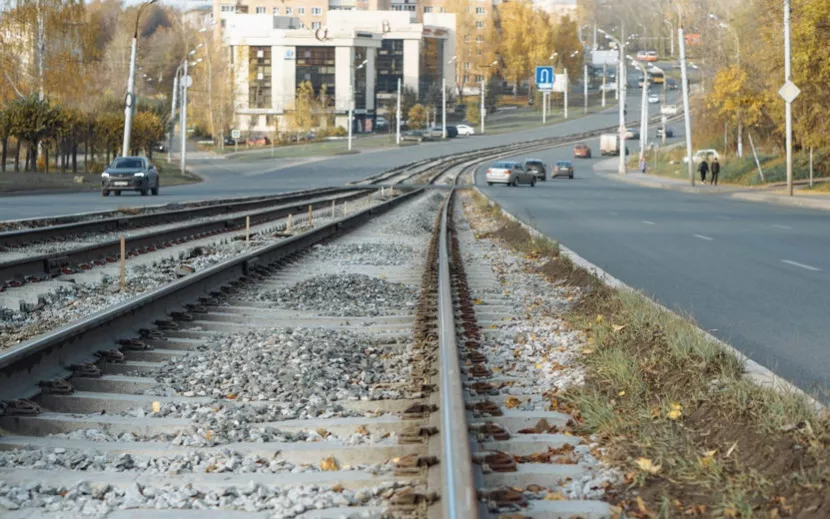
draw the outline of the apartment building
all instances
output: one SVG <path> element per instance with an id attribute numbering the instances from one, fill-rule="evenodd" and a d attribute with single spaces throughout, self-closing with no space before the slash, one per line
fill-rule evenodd
<path id="1" fill-rule="evenodd" d="M 325 111 L 334 116 L 336 126 L 348 127 L 348 107 L 354 106 L 354 130 L 372 131 L 380 100 L 394 95 L 399 80 L 406 87 L 422 91 L 445 80 L 451 86 L 455 81 L 455 66 L 450 59 L 455 53 L 455 16 L 451 14 L 426 14 L 424 23 L 413 23 L 406 13 L 390 11 L 351 12 L 339 11 L 328 13 L 328 26 L 321 32 L 299 27 L 298 19 L 264 14 L 227 14 L 222 36 L 232 55 L 236 127 L 252 133 L 268 133 L 285 128 L 287 118 L 295 109 L 297 87 L 302 83 L 310 82 L 315 94 L 325 93 L 327 104 Z"/>

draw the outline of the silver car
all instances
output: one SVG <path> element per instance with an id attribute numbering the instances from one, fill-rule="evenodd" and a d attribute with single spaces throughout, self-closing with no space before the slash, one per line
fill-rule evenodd
<path id="1" fill-rule="evenodd" d="M 536 183 L 536 176 L 534 172 L 527 170 L 521 162 L 513 161 L 500 161 L 489 167 L 486 172 L 486 182 L 491 186 L 496 183 L 504 184 L 508 186 L 518 186 L 518 184 L 528 184 L 534 187 Z"/>
<path id="2" fill-rule="evenodd" d="M 153 196 L 159 194 L 160 181 L 156 167 L 145 157 L 116 157 L 101 175 L 101 190 L 103 196 L 107 196 L 112 192 L 116 195 L 120 195 L 122 191 L 139 191 L 143 197 L 152 192 Z"/>

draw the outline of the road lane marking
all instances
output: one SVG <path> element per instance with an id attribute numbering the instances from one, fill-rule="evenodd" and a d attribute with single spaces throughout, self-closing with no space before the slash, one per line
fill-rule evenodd
<path id="1" fill-rule="evenodd" d="M 784 263 L 801 268 L 807 270 L 815 272 L 821 271 L 822 269 L 801 263 L 789 260 L 780 260 Z"/>
<path id="2" fill-rule="evenodd" d="M 704 235 L 697 234 L 693 234 L 693 236 L 700 239 L 709 241 L 713 241 L 715 239 Z"/>
<path id="3" fill-rule="evenodd" d="M 775 225 L 771 225 L 776 228 L 788 230 L 792 230 L 792 227 L 784 225 L 780 225 L 774 224 Z"/>
<path id="4" fill-rule="evenodd" d="M 650 225 L 656 225 L 656 223 L 655 222 L 646 220 L 642 220 L 642 223 Z"/>

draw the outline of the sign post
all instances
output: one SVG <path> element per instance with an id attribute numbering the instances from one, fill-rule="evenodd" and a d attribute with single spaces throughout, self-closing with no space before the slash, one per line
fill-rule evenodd
<path id="1" fill-rule="evenodd" d="M 238 140 L 240 136 L 240 130 L 238 129 L 234 129 L 231 131 L 231 135 L 234 141 L 234 152 L 238 151 Z"/>
<path id="2" fill-rule="evenodd" d="M 553 86 L 555 78 L 553 67 L 549 66 L 536 66 L 535 80 L 538 90 L 542 93 L 543 113 L 543 124 L 546 124 L 547 108 L 547 97 L 553 89 Z"/>

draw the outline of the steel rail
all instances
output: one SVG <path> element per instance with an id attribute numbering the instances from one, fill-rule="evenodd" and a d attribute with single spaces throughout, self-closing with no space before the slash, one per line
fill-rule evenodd
<path id="1" fill-rule="evenodd" d="M 258 269 L 277 263 L 324 240 L 357 227 L 422 192 L 415 190 L 304 233 L 235 257 L 114 306 L 110 307 L 4 351 L 0 353 L 0 400 L 31 398 L 40 392 L 39 381 L 66 378 L 70 375 L 69 367 L 74 364 L 82 364 L 94 359 L 96 352 L 114 347 L 119 339 L 132 334 L 136 336 L 154 321 L 168 319 L 170 310 L 195 303 L 228 285 L 248 277 Z"/>
<path id="2" fill-rule="evenodd" d="M 265 222 L 285 217 L 289 214 L 302 214 L 310 204 L 314 210 L 329 207 L 333 200 L 352 200 L 363 196 L 374 188 L 368 187 L 363 191 L 347 189 L 308 194 L 301 197 L 292 197 L 284 203 L 275 205 L 271 203 L 269 208 L 246 214 L 236 214 L 204 222 L 185 224 L 174 228 L 147 232 L 127 239 L 128 250 L 145 252 L 172 245 L 172 241 L 196 239 L 225 232 L 244 229 L 246 222 L 246 217 L 250 217 L 252 225 L 258 225 Z M 0 282 L 17 279 L 53 277 L 61 274 L 61 269 L 67 267 L 75 269 L 78 265 L 105 262 L 108 255 L 112 261 L 120 257 L 120 239 L 115 238 L 63 251 L 36 255 L 0 263 Z"/>
<path id="3" fill-rule="evenodd" d="M 0 232 L 0 245 L 10 247 L 57 238 L 62 238 L 72 234 L 134 230 L 138 228 L 177 222 L 195 218 L 200 218 L 253 210 L 327 194 L 334 194 L 345 190 L 341 188 L 322 188 L 264 197 L 254 197 L 250 199 L 218 201 L 196 206 L 134 215 L 122 215 L 78 221 L 64 222 L 69 216 L 46 218 L 42 220 L 59 222 L 52 225 Z"/>
<path id="4" fill-rule="evenodd" d="M 478 507 L 473 472 L 469 434 L 463 397 L 462 376 L 456 339 L 456 328 L 450 272 L 450 263 L 448 221 L 448 211 L 452 209 L 451 199 L 454 195 L 454 189 L 445 202 L 442 210 L 439 245 L 439 277 L 438 298 L 439 354 L 441 369 L 440 381 L 441 399 L 440 411 L 441 417 L 443 490 L 441 500 L 445 519 L 473 519 L 478 517 Z"/>

